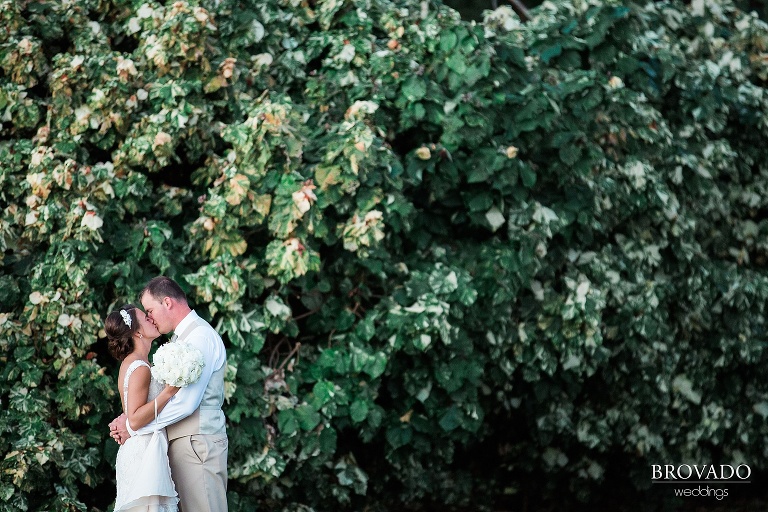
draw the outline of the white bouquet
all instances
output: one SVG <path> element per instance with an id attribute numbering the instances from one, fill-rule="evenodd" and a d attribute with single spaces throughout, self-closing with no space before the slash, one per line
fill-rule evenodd
<path id="1" fill-rule="evenodd" d="M 153 364 L 151 371 L 154 378 L 159 381 L 176 387 L 185 387 L 198 381 L 205 365 L 202 352 L 187 342 L 176 341 L 167 343 L 159 347 L 153 357 Z"/>

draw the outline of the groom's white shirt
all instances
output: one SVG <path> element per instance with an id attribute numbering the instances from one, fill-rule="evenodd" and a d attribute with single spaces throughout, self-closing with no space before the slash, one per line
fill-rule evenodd
<path id="1" fill-rule="evenodd" d="M 154 420 L 135 431 L 130 426 L 126 420 L 126 426 L 131 435 L 151 434 L 156 428 L 162 428 L 175 423 L 193 414 L 200 405 L 209 382 L 213 373 L 221 368 L 226 361 L 226 352 L 222 340 L 213 329 L 198 327 L 183 339 L 202 352 L 205 362 L 200 379 L 195 383 L 181 389 L 171 399 L 158 415 L 156 425 Z M 193 309 L 181 322 L 173 332 L 177 334 L 183 333 L 186 328 L 196 322 L 199 317 Z"/>

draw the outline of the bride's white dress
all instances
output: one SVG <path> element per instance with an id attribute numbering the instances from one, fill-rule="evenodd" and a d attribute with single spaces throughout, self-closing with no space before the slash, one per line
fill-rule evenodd
<path id="1" fill-rule="evenodd" d="M 177 512 L 179 501 L 171 475 L 167 453 L 168 445 L 166 429 L 154 429 L 152 434 L 131 436 L 119 449 L 116 462 L 117 495 L 114 512 Z M 127 407 L 129 379 L 134 370 L 140 366 L 150 366 L 145 362 L 137 359 L 127 369 L 123 385 L 124 403 Z M 148 401 L 154 400 L 163 388 L 163 384 L 151 377 L 149 390 Z"/>

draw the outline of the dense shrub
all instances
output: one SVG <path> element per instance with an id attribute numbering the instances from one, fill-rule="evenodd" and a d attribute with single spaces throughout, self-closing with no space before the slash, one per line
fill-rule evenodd
<path id="1" fill-rule="evenodd" d="M 650 463 L 748 463 L 756 469 L 767 465 L 768 384 L 762 379 L 766 342 L 768 169 L 766 165 L 768 36 L 765 23 L 723 1 L 633 3 L 583 0 L 542 4 L 525 25 L 506 6 L 488 14 L 482 23 L 465 23 L 449 8 L 424 0 L 130 2 L 102 0 L 20 2 L 0 1 L 0 183 L 1 227 L 0 334 L 0 510 L 105 510 L 111 502 L 115 451 L 105 425 L 118 411 L 116 364 L 107 354 L 100 319 L 117 304 L 133 300 L 147 279 L 162 272 L 183 282 L 197 310 L 215 324 L 228 343 L 227 403 L 231 510 L 483 509 L 526 500 L 568 503 L 604 499 L 606 488 L 642 494 L 650 486 Z"/>

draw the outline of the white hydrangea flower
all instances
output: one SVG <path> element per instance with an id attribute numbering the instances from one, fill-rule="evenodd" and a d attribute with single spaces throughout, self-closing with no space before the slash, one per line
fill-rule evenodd
<path id="1" fill-rule="evenodd" d="M 153 366 L 151 370 L 153 377 L 160 382 L 179 387 L 185 387 L 198 381 L 205 365 L 202 352 L 187 342 L 178 341 L 171 343 L 167 343 L 158 348 L 153 357 Z"/>

